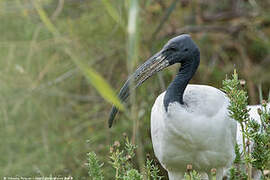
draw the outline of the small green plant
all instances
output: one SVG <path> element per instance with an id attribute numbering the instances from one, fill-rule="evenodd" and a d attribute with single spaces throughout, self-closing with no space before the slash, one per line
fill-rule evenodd
<path id="1" fill-rule="evenodd" d="M 198 173 L 194 170 L 188 173 L 185 173 L 185 177 L 184 175 L 185 180 L 201 180 L 201 178 L 199 174 L 200 173 Z"/>
<path id="2" fill-rule="evenodd" d="M 127 174 L 123 176 L 123 180 L 142 180 L 143 178 L 143 177 L 136 169 L 133 169 L 129 170 L 125 173 Z"/>
<path id="3" fill-rule="evenodd" d="M 160 176 L 159 177 L 159 172 L 160 172 L 159 168 L 153 163 L 153 160 L 151 160 L 148 158 L 147 157 L 145 168 L 145 176 L 147 180 L 160 180 L 164 177 Z"/>
<path id="4" fill-rule="evenodd" d="M 233 163 L 232 167 L 231 167 L 229 172 L 230 174 L 230 178 L 234 180 L 239 179 L 245 180 L 247 179 L 247 175 L 242 170 L 241 172 L 241 168 L 244 163 L 242 160 L 240 149 L 239 145 L 236 142 L 235 149 L 235 154 L 236 156 Z"/>
<path id="5" fill-rule="evenodd" d="M 114 179 L 119 180 L 140 180 L 144 179 L 151 180 L 161 180 L 163 176 L 159 176 L 159 171 L 158 167 L 154 164 L 152 160 L 149 160 L 149 158 L 147 158 L 146 163 L 144 167 L 144 172 L 140 172 L 136 169 L 135 169 L 133 161 L 132 161 L 135 155 L 136 146 L 130 142 L 128 138 L 125 135 L 125 142 L 123 147 L 122 147 L 120 142 L 115 140 L 114 145 L 110 147 L 110 158 L 109 162 L 115 170 L 115 174 Z M 95 153 L 91 152 L 93 153 L 88 153 L 89 161 L 88 165 L 89 169 L 89 176 L 94 180 L 100 180 L 104 179 L 101 168 L 102 168 L 103 164 L 99 163 L 95 154 Z"/>
<path id="6" fill-rule="evenodd" d="M 113 167 L 115 170 L 115 179 L 122 179 L 124 176 L 128 178 L 127 173 L 128 172 L 133 169 L 132 159 L 135 155 L 135 152 L 136 146 L 131 143 L 127 137 L 125 139 L 125 145 L 123 149 L 124 150 L 121 150 L 119 149 L 121 144 L 120 143 L 119 141 L 115 141 L 114 145 L 110 148 L 110 154 L 111 152 L 110 159 L 110 163 Z M 133 174 L 136 172 L 132 171 L 130 172 Z"/>
<path id="7" fill-rule="evenodd" d="M 248 113 L 249 109 L 247 108 L 248 104 L 248 99 L 247 92 L 243 89 L 241 88 L 241 84 L 238 78 L 238 75 L 235 70 L 233 76 L 232 74 L 232 79 L 227 79 L 223 81 L 223 89 L 227 94 L 227 95 L 230 99 L 230 104 L 228 108 L 229 110 L 230 116 L 239 123 L 241 127 L 242 135 L 243 151 L 246 169 L 246 171 L 248 175 L 248 179 L 251 179 L 251 161 L 250 146 L 247 146 L 246 142 L 250 142 L 250 137 L 247 132 L 248 132 L 248 125 L 250 121 L 250 117 Z M 242 85 L 244 84 L 243 82 Z"/>
<path id="8" fill-rule="evenodd" d="M 242 133 L 243 152 L 240 152 L 240 148 L 237 144 L 235 148 L 236 157 L 233 165 L 230 170 L 230 175 L 231 179 L 246 179 L 250 180 L 252 177 L 252 167 L 253 167 L 261 171 L 263 180 L 267 178 L 264 175 L 264 171 L 268 166 L 269 168 L 270 154 L 270 113 L 267 107 L 266 101 L 262 101 L 262 108 L 257 109 L 260 116 L 261 123 L 259 123 L 250 117 L 249 113 L 250 109 L 248 109 L 248 97 L 247 93 L 243 88 L 245 82 L 239 80 L 235 70 L 233 76 L 232 74 L 232 79 L 227 79 L 223 81 L 223 89 L 227 94 L 230 99 L 230 106 L 228 107 L 230 114 L 230 116 L 234 119 L 240 124 Z M 245 167 L 245 171 L 241 168 L 244 163 Z M 253 142 L 253 148 L 251 146 Z M 241 154 L 243 154 L 243 159 L 241 155 Z"/>
<path id="9" fill-rule="evenodd" d="M 104 179 L 103 174 L 101 169 L 103 165 L 103 163 L 100 163 L 96 156 L 97 155 L 93 152 L 89 152 L 91 153 L 88 153 L 88 164 L 87 164 L 89 168 L 89 169 L 88 173 L 91 178 L 91 179 L 96 180 L 102 180 Z"/>

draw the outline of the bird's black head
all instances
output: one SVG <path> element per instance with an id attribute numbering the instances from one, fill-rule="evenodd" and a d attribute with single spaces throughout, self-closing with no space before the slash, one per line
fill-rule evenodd
<path id="1" fill-rule="evenodd" d="M 176 63 L 183 63 L 187 61 L 192 61 L 194 56 L 197 55 L 199 55 L 199 49 L 188 34 L 183 34 L 169 40 L 167 44 L 165 45 L 161 51 L 162 56 L 165 56 L 167 61 L 169 62 L 169 65 L 172 65 Z"/>
<path id="2" fill-rule="evenodd" d="M 184 34 L 176 37 L 168 41 L 168 43 L 157 53 L 151 57 L 134 72 L 125 83 L 121 89 L 118 96 L 121 101 L 125 101 L 129 95 L 130 89 L 130 82 L 133 81 L 134 89 L 141 85 L 142 83 L 157 72 L 162 70 L 167 67 L 176 63 L 180 63 L 184 65 L 190 64 L 194 66 L 193 71 L 198 67 L 199 61 L 199 49 L 188 34 Z M 109 121 L 109 127 L 111 127 L 115 116 L 118 110 L 114 105 L 110 114 Z M 187 74 L 193 74 L 193 72 L 187 72 Z"/>

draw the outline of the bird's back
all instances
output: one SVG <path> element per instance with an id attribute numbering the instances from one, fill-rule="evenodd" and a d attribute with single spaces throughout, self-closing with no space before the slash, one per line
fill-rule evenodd
<path id="1" fill-rule="evenodd" d="M 152 109 L 151 118 L 151 132 L 154 150 L 157 157 L 161 163 L 168 171 L 176 169 L 184 171 L 187 164 L 192 164 L 194 168 L 200 171 L 208 171 L 212 168 L 216 168 L 229 165 L 233 159 L 234 155 L 234 148 L 236 132 L 236 122 L 229 117 L 227 108 L 229 103 L 228 99 L 224 93 L 217 89 L 209 86 L 199 85 L 188 85 L 184 94 L 184 105 L 181 105 L 177 102 L 169 104 L 168 111 L 166 112 L 163 104 L 163 100 L 165 92 L 158 97 Z"/>

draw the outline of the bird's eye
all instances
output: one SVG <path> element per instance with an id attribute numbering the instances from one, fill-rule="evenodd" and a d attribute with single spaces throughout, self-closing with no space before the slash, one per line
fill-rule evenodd
<path id="1" fill-rule="evenodd" d="M 169 51 L 178 51 L 178 49 L 177 48 L 172 46 L 173 47 L 170 47 L 166 50 Z"/>
<path id="2" fill-rule="evenodd" d="M 184 51 L 187 52 L 188 50 L 188 48 L 185 48 Z"/>

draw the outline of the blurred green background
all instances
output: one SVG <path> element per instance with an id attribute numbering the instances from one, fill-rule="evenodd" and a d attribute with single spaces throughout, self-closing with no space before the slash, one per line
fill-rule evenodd
<path id="1" fill-rule="evenodd" d="M 107 86 L 109 84 L 116 92 L 123 84 L 132 70 L 157 51 L 171 38 L 183 33 L 189 33 L 201 49 L 201 63 L 199 69 L 191 83 L 211 85 L 220 88 L 222 80 L 236 68 L 241 78 L 246 80 L 251 104 L 259 103 L 259 89 L 262 89 L 263 97 L 268 97 L 270 84 L 270 1 L 266 0 L 181 0 L 148 0 L 142 1 L 127 0 L 0 0 L 0 155 L 0 176 L 72 176 L 77 179 L 87 179 L 86 152 L 95 151 L 102 162 L 108 161 L 109 146 L 116 141 L 121 141 L 124 131 L 138 146 L 135 164 L 141 169 L 147 153 L 154 159 L 150 136 L 150 111 L 156 97 L 165 89 L 176 73 L 178 66 L 171 67 L 148 80 L 143 86 L 136 91 L 136 98 L 133 98 L 132 107 L 127 106 L 127 111 L 118 115 L 113 128 L 109 130 L 107 122 L 111 106 L 110 102 L 116 102 L 113 95 Z M 108 163 L 104 163 L 105 174 L 108 179 L 113 176 L 113 170 Z M 104 85 L 102 77 L 109 83 Z"/>

